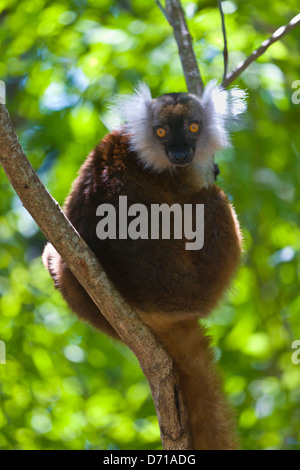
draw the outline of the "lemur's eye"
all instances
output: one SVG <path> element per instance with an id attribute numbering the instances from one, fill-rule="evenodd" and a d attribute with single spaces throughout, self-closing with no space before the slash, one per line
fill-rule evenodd
<path id="1" fill-rule="evenodd" d="M 164 128 L 160 127 L 159 127 L 157 128 L 156 129 L 156 133 L 158 137 L 162 138 L 166 136 L 166 130 Z"/>
<path id="2" fill-rule="evenodd" d="M 189 129 L 191 133 L 195 133 L 199 132 L 200 128 L 199 124 L 195 122 L 194 122 L 190 124 Z"/>

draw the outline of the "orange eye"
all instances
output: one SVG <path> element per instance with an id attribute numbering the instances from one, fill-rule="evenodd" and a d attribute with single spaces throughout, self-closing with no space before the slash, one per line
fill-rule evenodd
<path id="1" fill-rule="evenodd" d="M 156 133 L 158 136 L 158 137 L 162 138 L 166 136 L 166 130 L 164 128 L 160 127 L 156 129 Z"/>
<path id="2" fill-rule="evenodd" d="M 197 123 L 193 123 L 191 124 L 190 124 L 189 128 L 190 132 L 195 133 L 197 133 L 199 131 L 200 127 Z"/>

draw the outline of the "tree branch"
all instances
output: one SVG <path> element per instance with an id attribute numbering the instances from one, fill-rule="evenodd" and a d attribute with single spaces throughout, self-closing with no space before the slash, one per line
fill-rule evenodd
<path id="1" fill-rule="evenodd" d="M 222 86 L 225 88 L 229 86 L 247 67 L 259 57 L 274 43 L 279 40 L 293 29 L 300 24 L 300 14 L 296 15 L 287 25 L 281 27 L 275 31 L 271 37 L 264 41 L 260 47 L 254 51 L 253 51 L 251 55 L 247 57 L 245 61 L 238 65 L 237 68 L 230 73 L 223 79 Z"/>
<path id="2" fill-rule="evenodd" d="M 13 127 L 5 105 L 0 104 L 0 162 L 8 178 L 21 200 L 23 205 L 32 216 L 47 238 L 66 262 L 73 273 L 84 288 L 119 335 L 137 357 L 150 386 L 160 426 L 163 448 L 168 450 L 183 449 L 191 449 L 187 412 L 183 400 L 179 382 L 172 361 L 149 328 L 142 323 L 112 284 L 102 269 L 96 257 L 66 217 L 58 204 L 48 192 L 38 177 L 23 151 Z"/>
<path id="3" fill-rule="evenodd" d="M 155 0 L 159 7 L 166 17 L 173 29 L 178 48 L 180 58 L 188 90 L 191 93 L 201 96 L 203 92 L 204 85 L 197 63 L 192 44 L 192 39 L 189 32 L 180 0 L 166 0 L 166 9 L 163 8 L 159 0 Z"/>

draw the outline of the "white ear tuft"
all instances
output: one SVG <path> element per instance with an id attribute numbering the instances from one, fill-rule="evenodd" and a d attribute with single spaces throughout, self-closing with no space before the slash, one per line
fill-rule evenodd
<path id="1" fill-rule="evenodd" d="M 111 111 L 115 114 L 121 124 L 125 124 L 126 127 L 129 132 L 133 128 L 141 122 L 145 117 L 147 113 L 147 106 L 151 103 L 152 99 L 150 90 L 148 86 L 143 82 L 139 82 L 135 88 L 133 94 L 123 95 L 118 95 L 112 99 L 112 104 L 110 107 Z"/>
<path id="2" fill-rule="evenodd" d="M 225 90 L 221 85 L 218 85 L 216 80 L 212 80 L 206 85 L 201 101 L 204 109 L 208 111 L 208 115 L 215 132 L 216 132 L 216 136 L 219 141 L 220 147 L 225 147 L 230 145 L 228 131 L 232 129 L 237 120 L 238 117 L 246 111 L 247 107 L 246 101 L 247 93 L 239 88 L 235 87 L 229 90 Z"/>

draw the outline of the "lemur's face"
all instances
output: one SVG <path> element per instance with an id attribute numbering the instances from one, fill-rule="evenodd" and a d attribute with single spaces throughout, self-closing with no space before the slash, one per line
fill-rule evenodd
<path id="1" fill-rule="evenodd" d="M 132 99 L 132 103 L 127 103 L 128 108 L 126 115 L 128 122 L 127 128 L 130 135 L 132 149 L 136 151 L 141 162 L 146 167 L 159 172 L 167 170 L 173 171 L 183 166 L 190 165 L 194 162 L 203 166 L 212 167 L 212 158 L 216 149 L 220 147 L 220 138 L 215 116 L 214 108 L 205 96 L 201 98 L 189 93 L 175 93 L 165 94 L 152 100 L 149 90 L 142 88 Z"/>
<path id="2" fill-rule="evenodd" d="M 188 93 L 175 93 L 165 94 L 152 100 L 150 89 L 142 83 L 138 86 L 133 95 L 120 97 L 116 102 L 116 110 L 125 124 L 125 130 L 129 137 L 131 149 L 135 151 L 140 161 L 144 167 L 158 172 L 169 171 L 181 171 L 179 167 L 196 164 L 202 168 L 202 173 L 206 167 L 210 171 L 213 166 L 213 156 L 218 149 L 228 145 L 228 136 L 225 127 L 225 121 L 230 113 L 231 120 L 245 109 L 243 92 L 238 92 L 235 97 L 231 91 L 231 105 L 229 110 L 227 99 L 227 92 L 212 81 L 206 87 L 201 97 Z"/>
<path id="3" fill-rule="evenodd" d="M 191 163 L 194 158 L 197 143 L 201 137 L 203 114 L 200 103 L 195 100 L 188 95 L 183 93 L 172 93 L 163 95 L 152 101 L 150 113 L 151 125 L 154 138 L 157 143 L 163 150 L 170 164 L 178 166 L 183 166 Z"/>

